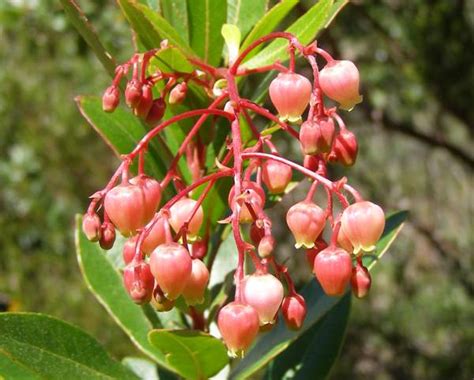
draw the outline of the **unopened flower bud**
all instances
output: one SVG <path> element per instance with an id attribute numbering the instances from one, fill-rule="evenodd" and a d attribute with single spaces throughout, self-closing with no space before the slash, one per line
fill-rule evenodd
<path id="1" fill-rule="evenodd" d="M 329 63 L 319 72 L 319 82 L 322 90 L 326 96 L 340 103 L 340 108 L 347 110 L 351 110 L 354 106 L 362 101 L 362 98 L 359 93 L 359 85 L 360 77 L 358 69 L 353 62 L 346 60 L 335 60 Z"/>
<path id="2" fill-rule="evenodd" d="M 170 91 L 169 98 L 169 104 L 173 105 L 175 104 L 179 104 L 185 99 L 187 92 L 187 86 L 186 82 L 183 82 L 178 84 Z"/>
<path id="3" fill-rule="evenodd" d="M 142 95 L 139 102 L 138 103 L 133 109 L 134 114 L 139 117 L 144 118 L 146 118 L 148 115 L 153 103 L 153 94 L 151 86 L 148 84 L 146 84 L 142 86 Z"/>
<path id="4" fill-rule="evenodd" d="M 306 316 L 307 310 L 305 301 L 303 297 L 299 294 L 295 294 L 290 296 L 285 297 L 282 304 L 282 313 L 285 323 L 289 329 L 294 330 L 299 330 L 302 326 L 304 322 Z"/>
<path id="5" fill-rule="evenodd" d="M 198 259 L 202 259 L 206 256 L 208 248 L 208 242 L 207 238 L 202 240 L 198 240 L 193 243 L 191 247 L 192 253 L 192 257 Z"/>
<path id="6" fill-rule="evenodd" d="M 370 289 L 371 285 L 371 277 L 368 269 L 358 262 L 352 270 L 351 285 L 353 294 L 358 298 L 362 298 L 366 296 Z"/>
<path id="7" fill-rule="evenodd" d="M 352 166 L 355 162 L 357 157 L 358 149 L 358 145 L 356 137 L 352 132 L 346 129 L 339 132 L 336 136 L 334 140 L 332 149 L 329 155 L 329 160 L 333 162 L 338 162 L 345 166 Z"/>
<path id="8" fill-rule="evenodd" d="M 383 210 L 377 205 L 368 201 L 361 201 L 353 204 L 346 208 L 343 213 L 341 219 L 341 229 L 353 246 L 355 254 L 358 254 L 361 250 L 369 252 L 375 249 L 375 245 L 382 235 L 385 225 L 385 218 Z"/>
<path id="9" fill-rule="evenodd" d="M 134 302 L 138 304 L 143 304 L 149 302 L 152 295 L 154 284 L 154 279 L 150 271 L 149 265 L 143 261 L 137 264 L 132 261 L 132 262 L 125 267 L 123 275 L 123 280 L 125 288 Z"/>
<path id="10" fill-rule="evenodd" d="M 101 234 L 101 222 L 99 216 L 95 213 L 87 213 L 83 215 L 82 227 L 83 231 L 89 241 L 95 242 L 99 241 Z"/>
<path id="11" fill-rule="evenodd" d="M 102 224 L 101 229 L 101 236 L 99 242 L 100 245 L 102 249 L 106 250 L 110 250 L 113 246 L 115 241 L 116 236 L 115 229 L 112 223 L 107 222 Z"/>
<path id="12" fill-rule="evenodd" d="M 135 252 L 137 240 L 138 236 L 134 236 L 128 239 L 127 239 L 125 243 L 124 244 L 122 254 L 123 260 L 126 265 L 130 263 L 133 259 L 135 255 Z"/>
<path id="13" fill-rule="evenodd" d="M 330 296 L 340 296 L 344 294 L 346 287 L 350 280 L 352 273 L 352 261 L 349 253 L 340 248 L 329 246 L 329 247 L 317 254 L 315 258 L 313 271 L 326 294 Z"/>
<path id="14" fill-rule="evenodd" d="M 154 100 L 146 118 L 147 123 L 152 125 L 158 123 L 163 117 L 166 109 L 166 105 L 165 101 L 161 98 L 159 98 Z"/>
<path id="15" fill-rule="evenodd" d="M 127 84 L 125 91 L 125 100 L 128 106 L 132 108 L 134 108 L 138 105 L 141 100 L 142 96 L 142 84 L 136 79 L 131 79 Z"/>
<path id="16" fill-rule="evenodd" d="M 319 118 L 318 120 L 312 121 L 309 120 L 303 123 L 300 130 L 299 137 L 302 149 L 304 154 L 309 155 L 320 153 L 325 153 L 330 151 L 332 146 L 335 135 L 335 128 L 333 120 L 330 118 Z"/>
<path id="17" fill-rule="evenodd" d="M 258 253 L 261 258 L 265 258 L 271 255 L 274 249 L 275 244 L 275 240 L 273 236 L 271 235 L 265 235 L 260 241 L 258 245 Z"/>
<path id="18" fill-rule="evenodd" d="M 105 112 L 112 112 L 116 109 L 119 104 L 120 100 L 120 92 L 117 86 L 113 85 L 112 85 L 106 89 L 103 95 L 102 100 L 102 107 Z"/>
<path id="19" fill-rule="evenodd" d="M 301 115 L 305 111 L 310 99 L 312 88 L 311 82 L 305 77 L 295 73 L 290 72 L 286 73 L 281 73 L 270 83 L 269 91 L 271 100 L 278 112 L 281 119 L 295 122 L 301 119 Z"/>

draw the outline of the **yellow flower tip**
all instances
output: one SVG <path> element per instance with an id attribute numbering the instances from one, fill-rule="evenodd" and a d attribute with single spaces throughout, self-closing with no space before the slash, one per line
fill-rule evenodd
<path id="1" fill-rule="evenodd" d="M 344 103 L 340 103 L 340 108 L 349 112 L 358 104 L 362 102 L 363 100 L 363 96 L 359 95 L 356 98 L 352 99 L 349 101 Z"/>

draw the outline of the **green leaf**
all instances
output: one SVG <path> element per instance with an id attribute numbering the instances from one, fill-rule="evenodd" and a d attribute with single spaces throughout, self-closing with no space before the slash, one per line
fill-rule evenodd
<path id="1" fill-rule="evenodd" d="M 180 375 L 187 379 L 194 380 L 206 379 L 216 374 L 227 365 L 228 361 L 227 351 L 223 343 L 218 339 L 210 335 L 200 331 L 190 330 L 155 330 L 149 333 L 149 339 L 152 345 L 159 349 L 166 355 L 166 359 L 169 364 L 177 369 Z"/>
<path id="2" fill-rule="evenodd" d="M 93 243 L 87 240 L 81 229 L 82 218 L 78 215 L 76 218 L 76 230 L 75 235 L 76 249 L 79 265 L 87 286 L 115 321 L 125 332 L 130 337 L 132 341 L 141 351 L 159 364 L 172 372 L 176 372 L 176 369 L 169 365 L 163 353 L 150 344 L 148 340 L 148 333 L 153 327 L 142 309 L 131 300 L 122 284 L 122 276 L 109 259 L 106 252 L 103 251 L 97 243 Z"/>
<path id="3" fill-rule="evenodd" d="M 157 369 L 156 365 L 152 362 L 146 359 L 135 357 L 125 357 L 122 361 L 123 365 L 131 370 L 135 375 L 141 379 L 146 380 L 159 380 Z"/>
<path id="4" fill-rule="evenodd" d="M 318 380 L 322 380 L 326 379 L 340 352 L 345 335 L 350 314 L 351 298 L 350 292 L 346 294 L 339 303 L 322 319 L 295 341 L 270 364 L 264 380 L 278 380 L 282 379 L 303 380 L 307 379 Z"/>
<path id="5" fill-rule="evenodd" d="M 0 318 L 0 378 L 11 379 L 62 379 L 66 378 L 79 379 L 137 379 L 137 377 L 118 362 L 111 358 L 96 340 L 80 329 L 65 322 L 46 315 L 31 313 L 1 313 Z"/>
<path id="6" fill-rule="evenodd" d="M 225 41 L 227 49 L 228 62 L 234 62 L 238 56 L 241 37 L 241 33 L 239 29 L 236 25 L 228 24 L 224 24 L 222 27 L 221 33 Z"/>
<path id="7" fill-rule="evenodd" d="M 242 36 L 246 36 L 250 30 L 264 15 L 267 9 L 268 1 L 266 0 L 227 0 L 227 23 L 235 25 L 240 29 Z"/>
<path id="8" fill-rule="evenodd" d="M 254 373 L 262 368 L 281 353 L 288 348 L 291 343 L 294 342 L 332 310 L 343 298 L 339 297 L 330 297 L 326 296 L 317 282 L 313 280 L 303 289 L 302 294 L 307 303 L 308 313 L 303 327 L 298 331 L 291 331 L 287 329 L 281 318 L 272 331 L 262 337 L 253 348 L 239 364 L 235 367 L 231 373 L 231 378 L 240 379 L 246 379 Z M 403 222 L 407 217 L 408 213 L 404 210 L 391 215 L 387 218 L 384 232 L 377 246 L 376 252 L 373 256 L 382 257 L 393 242 L 403 226 Z M 369 270 L 374 266 L 369 264 Z"/>
<path id="9" fill-rule="evenodd" d="M 165 18 L 175 29 L 181 38 L 188 44 L 189 42 L 189 31 L 188 20 L 187 5 L 185 1 L 181 0 L 161 0 L 161 5 L 162 13 Z"/>
<path id="10" fill-rule="evenodd" d="M 321 0 L 311 8 L 302 16 L 289 27 L 286 31 L 291 33 L 296 36 L 301 43 L 305 45 L 311 42 L 322 28 L 327 24 L 328 17 L 334 12 L 333 5 L 333 0 Z M 244 66 L 248 68 L 254 68 L 267 65 L 279 60 L 286 61 L 288 56 L 287 52 L 288 40 L 279 39 L 271 43 L 251 59 L 245 62 Z"/>
<path id="11" fill-rule="evenodd" d="M 116 64 L 111 55 L 106 51 L 94 29 L 83 12 L 74 0 L 60 0 L 66 14 L 70 21 L 78 31 L 82 37 L 91 48 L 107 71 L 112 76 L 114 76 Z"/>
<path id="12" fill-rule="evenodd" d="M 81 96 L 76 98 L 77 104 L 82 115 L 104 140 L 117 155 L 126 154 L 132 151 L 138 142 L 147 132 L 142 123 L 133 115 L 120 107 L 116 109 L 113 113 L 107 113 L 102 110 L 101 100 L 97 97 L 89 96 Z M 163 148 L 163 144 L 158 144 L 158 140 L 155 139 L 149 146 L 146 159 L 146 171 L 157 178 L 162 178 L 166 172 L 166 164 L 164 160 L 167 157 L 163 154 L 168 151 Z"/>
<path id="13" fill-rule="evenodd" d="M 146 49 L 150 50 L 159 47 L 162 40 L 167 39 L 170 44 L 182 50 L 184 54 L 193 54 L 187 44 L 175 29 L 158 13 L 146 6 L 147 5 L 140 4 L 132 0 L 117 0 L 125 16 L 143 44 Z"/>
<path id="14" fill-rule="evenodd" d="M 221 35 L 221 27 L 226 22 L 227 8 L 226 0 L 188 0 L 188 12 L 190 32 L 190 40 L 191 46 L 195 52 L 209 64 L 215 66 L 219 65 L 221 57 L 224 41 Z"/>
<path id="15" fill-rule="evenodd" d="M 168 73 L 181 72 L 186 73 L 190 73 L 194 70 L 194 66 L 192 66 L 186 58 L 184 54 L 178 49 L 174 47 L 169 47 L 160 51 L 154 56 L 150 62 L 149 71 L 155 73 L 157 68 L 158 69 L 163 72 Z"/>
<path id="16" fill-rule="evenodd" d="M 275 30 L 275 29 L 291 10 L 295 7 L 299 0 L 283 0 L 273 7 L 257 22 L 252 30 L 244 41 L 241 47 L 241 51 L 248 47 L 251 43 Z M 248 58 L 252 57 L 255 54 L 263 48 L 260 46 L 250 53 L 249 52 Z"/>

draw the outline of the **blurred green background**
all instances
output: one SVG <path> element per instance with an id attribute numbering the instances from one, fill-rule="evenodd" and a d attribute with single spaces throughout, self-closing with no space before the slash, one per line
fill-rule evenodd
<path id="1" fill-rule="evenodd" d="M 378 1 L 355 1 L 346 7 L 320 39 L 320 45 L 339 57 L 354 60 L 360 68 L 365 102 L 345 117 L 347 125 L 359 136 L 360 152 L 357 165 L 349 171 L 334 169 L 335 176 L 347 175 L 363 194 L 388 210 L 409 209 L 412 214 L 402 234 L 374 272 L 373 290 L 366 300 L 354 302 L 350 325 L 340 359 L 332 373 L 332 379 L 470 379 L 474 373 L 474 274 L 474 220 L 473 171 L 474 93 L 474 2 L 459 0 L 382 0 Z M 73 215 L 85 209 L 88 196 L 103 185 L 117 163 L 117 159 L 81 117 L 74 104 L 74 97 L 79 94 L 101 94 L 110 81 L 107 74 L 67 20 L 59 4 L 52 0 L 2 0 L 0 4 L 0 269 L 0 303 L 4 309 L 45 312 L 77 324 L 98 338 L 117 357 L 137 352 L 85 287 L 75 257 L 72 233 Z M 128 27 L 113 1 L 80 0 L 80 4 L 98 31 L 106 47 L 122 62 L 134 51 Z M 311 5 L 312 1 L 303 1 L 293 14 L 295 18 Z M 298 272 L 305 260 L 301 257 L 291 262 L 291 270 Z M 285 203 L 274 211 L 278 216 L 284 212 Z M 296 147 L 286 146 L 288 155 Z M 283 232 L 284 225 L 275 226 Z"/>

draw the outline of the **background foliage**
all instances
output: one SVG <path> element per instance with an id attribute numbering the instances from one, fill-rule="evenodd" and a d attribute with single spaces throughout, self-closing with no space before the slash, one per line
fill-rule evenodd
<path id="1" fill-rule="evenodd" d="M 360 137 L 361 149 L 358 165 L 347 174 L 366 196 L 388 209 L 411 209 L 409 226 L 375 272 L 374 288 L 367 300 L 353 303 L 348 333 L 338 366 L 333 371 L 333 378 L 422 379 L 468 378 L 474 370 L 470 349 L 474 342 L 472 323 L 474 316 L 472 271 L 474 267 L 472 251 L 473 241 L 472 151 L 474 120 L 472 104 L 474 83 L 472 55 L 466 47 L 472 45 L 474 19 L 472 6 L 461 0 L 403 1 L 386 0 L 377 2 L 361 1 L 347 6 L 320 39 L 320 44 L 338 56 L 355 60 L 361 69 L 365 102 L 345 119 Z M 0 298 L 10 310 L 42 311 L 72 322 L 97 336 L 117 358 L 137 352 L 86 289 L 77 266 L 72 243 L 73 214 L 84 210 L 88 195 L 103 184 L 117 163 L 110 151 L 81 117 L 72 100 L 76 94 L 101 94 L 109 79 L 99 63 L 66 19 L 61 7 L 52 0 L 30 1 L 8 1 L 0 3 L 0 155 L 0 230 Z M 122 62 L 133 50 L 127 24 L 112 1 L 85 1 L 80 2 L 107 47 Z M 301 283 L 310 276 L 302 256 L 289 262 L 292 271 L 299 271 Z M 314 2 L 304 0 L 296 7 L 292 17 L 302 15 Z M 290 154 L 297 148 L 280 141 L 279 146 Z M 272 212 L 282 214 L 289 204 L 288 200 Z M 283 255 L 292 253 L 289 241 L 287 249 L 281 249 Z M 281 236 L 286 228 L 282 225 L 276 235 Z"/>

